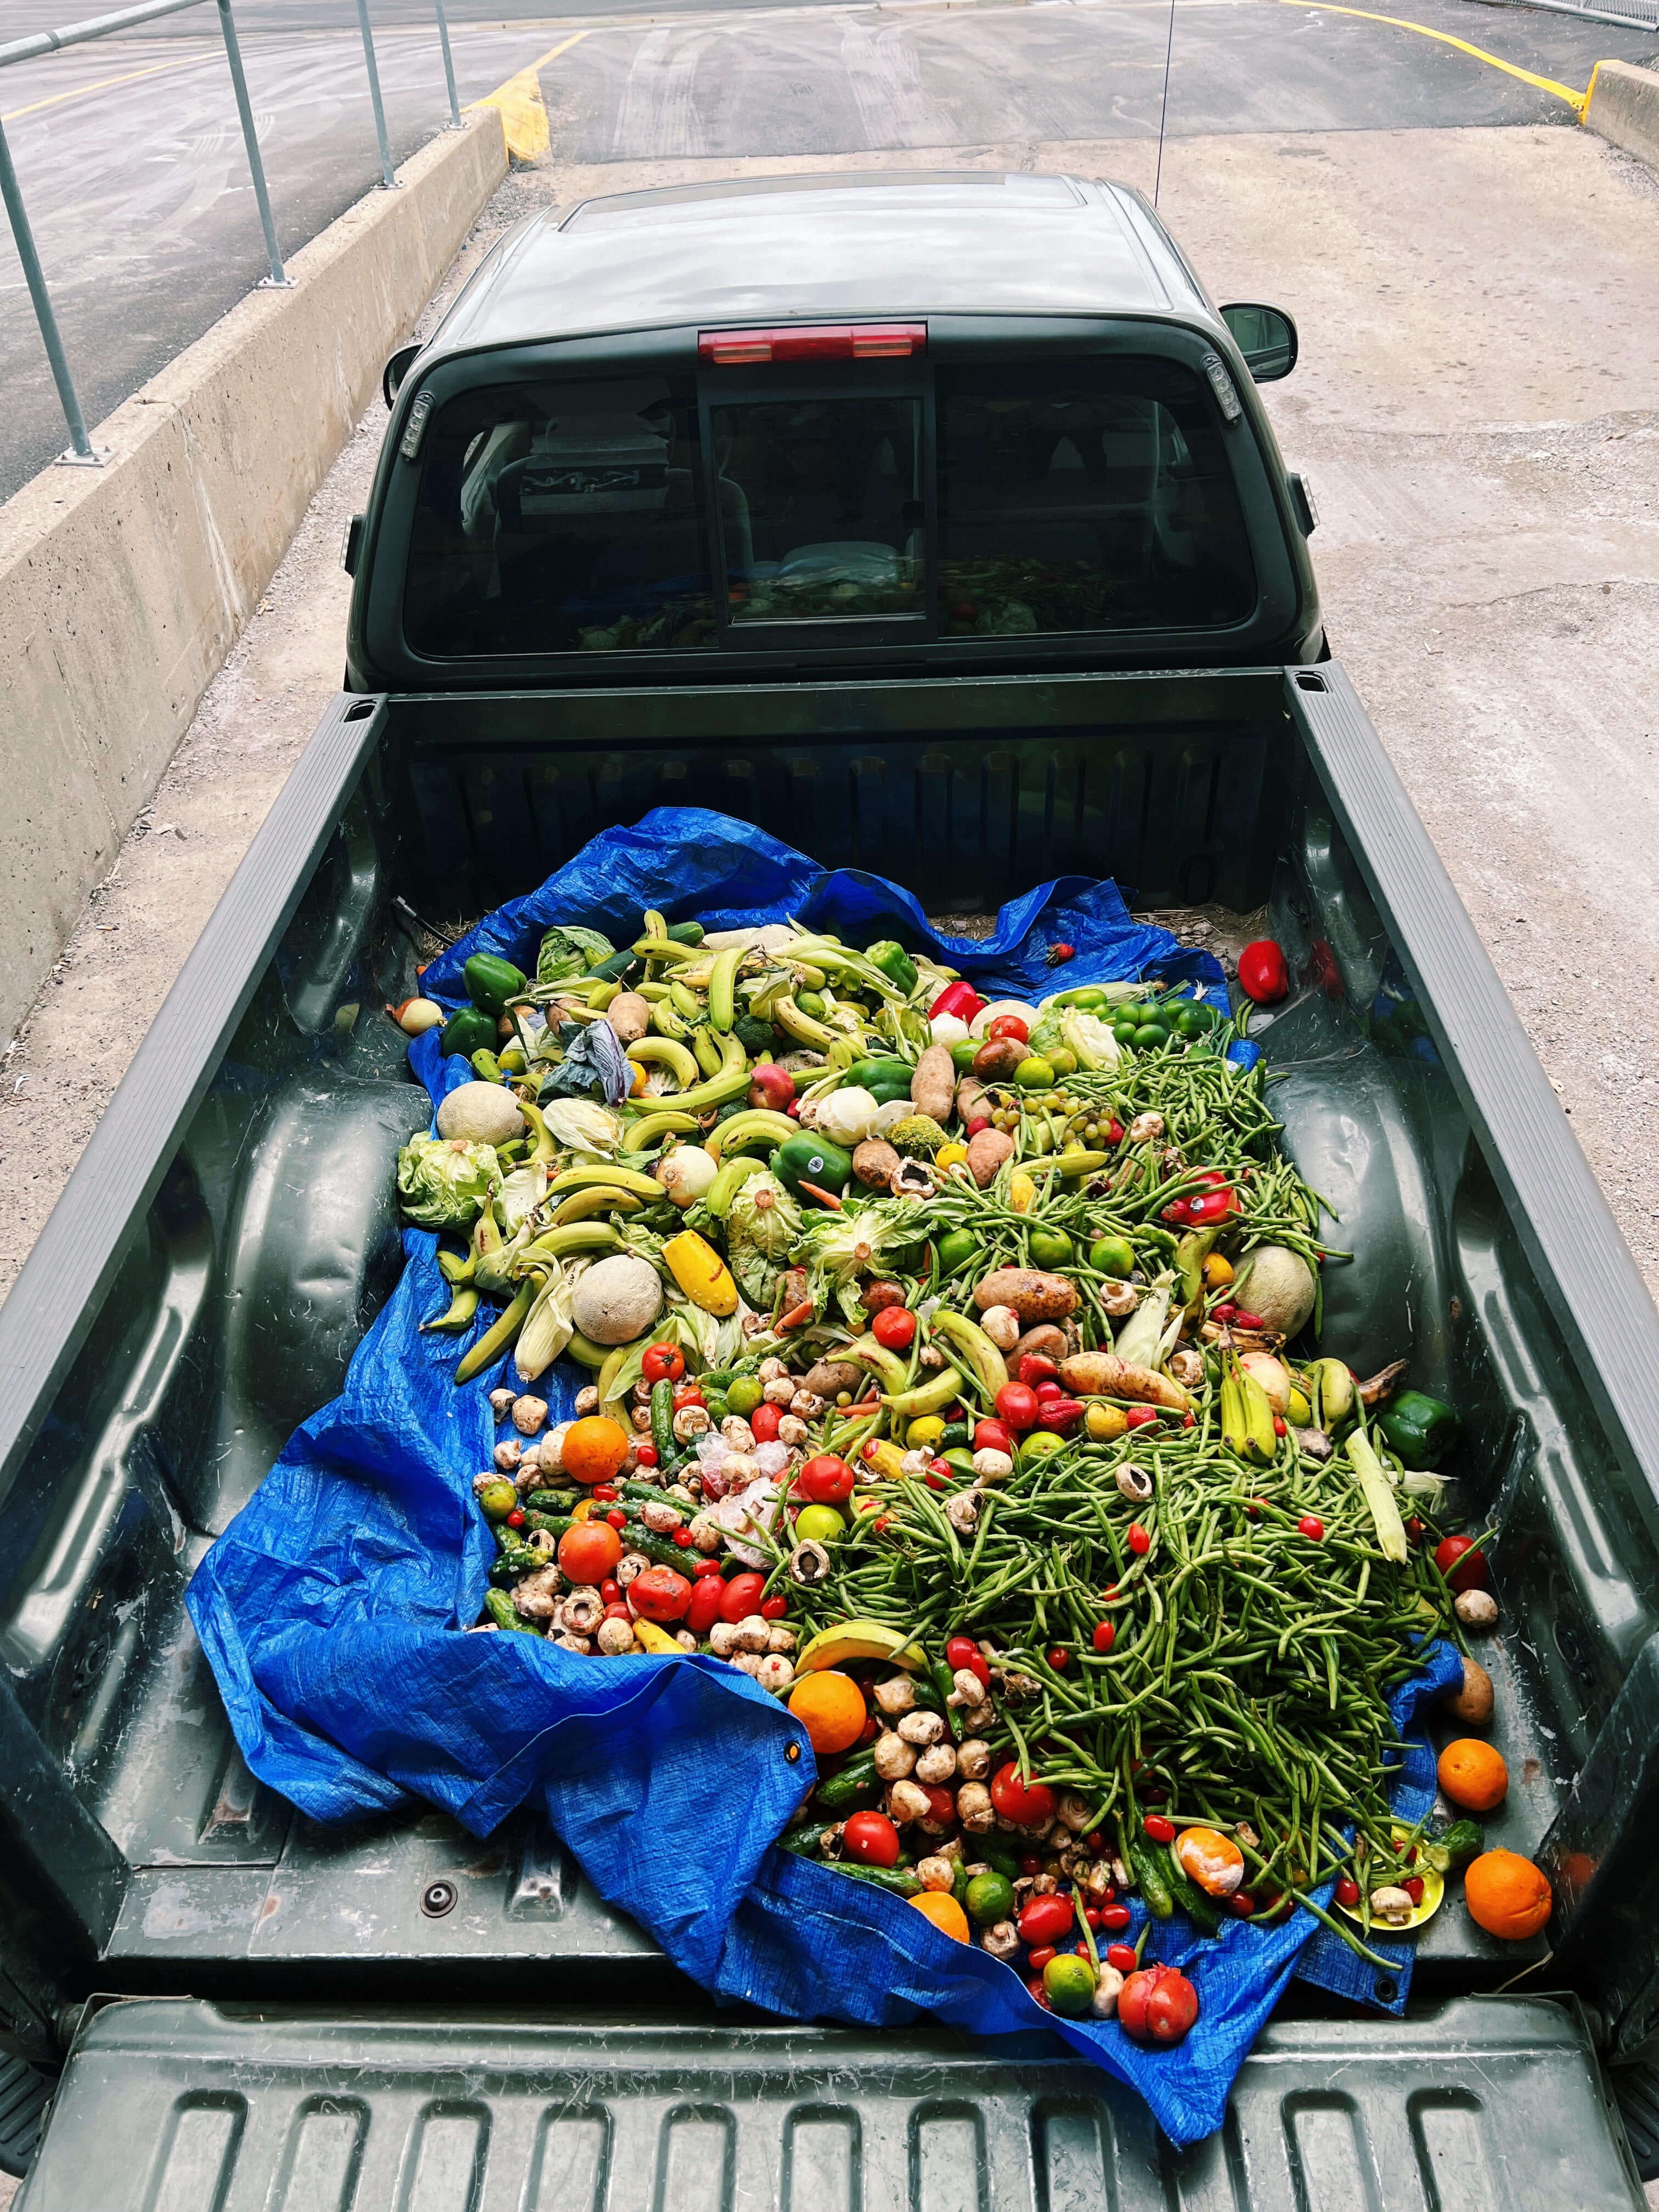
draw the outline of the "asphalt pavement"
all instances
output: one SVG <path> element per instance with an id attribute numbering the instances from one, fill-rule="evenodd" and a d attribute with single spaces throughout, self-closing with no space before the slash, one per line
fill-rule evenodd
<path id="1" fill-rule="evenodd" d="M 884 4 L 708 5 L 681 0 L 553 12 L 448 0 L 455 68 L 464 104 L 534 64 L 561 156 L 588 164 L 648 157 L 775 158 L 1150 138 L 1158 131 L 1171 23 L 1167 0 L 884 0 Z M 87 419 L 94 423 L 228 310 L 264 272 L 260 233 L 215 9 L 207 4 L 127 35 L 21 64 L 0 73 L 0 109 Z M 1551 123 L 1577 127 L 1563 90 L 1581 92 L 1600 56 L 1652 60 L 1659 37 L 1536 9 L 1419 0 L 1409 29 L 1379 15 L 1293 0 L 1176 0 L 1167 118 L 1170 137 Z M 292 252 L 380 181 L 372 114 L 354 0 L 243 0 L 238 14 L 258 136 L 283 250 Z M 0 233 L 0 497 L 51 461 L 67 440 L 17 260 Z M 430 0 L 374 0 L 377 51 L 394 160 L 404 160 L 447 120 L 441 62 Z M 17 36 L 76 13 L 74 0 L 8 0 L 3 28 Z M 1486 48 L 1518 75 L 1464 52 L 1450 40 Z"/>

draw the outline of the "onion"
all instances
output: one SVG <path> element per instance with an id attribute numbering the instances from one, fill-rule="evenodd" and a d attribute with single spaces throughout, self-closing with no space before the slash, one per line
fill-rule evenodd
<path id="1" fill-rule="evenodd" d="M 870 1134 L 878 1110 L 878 1103 L 870 1091 L 856 1085 L 842 1087 L 818 1102 L 813 1126 L 843 1148 L 854 1146 Z"/>
<path id="2" fill-rule="evenodd" d="M 907 1099 L 898 1099 L 887 1102 L 878 1108 L 872 1121 L 871 1134 L 884 1135 L 901 1121 L 915 1114 L 915 1109 L 912 1102 Z"/>
<path id="3" fill-rule="evenodd" d="M 1260 1318 L 1266 1328 L 1287 1339 L 1294 1337 L 1311 1316 L 1316 1302 L 1316 1284 L 1311 1269 L 1300 1255 L 1282 1246 L 1268 1244 L 1249 1252 L 1239 1264 L 1230 1293 L 1239 1307 Z"/>
<path id="4" fill-rule="evenodd" d="M 407 1000 L 396 1006 L 388 1006 L 387 1011 L 406 1036 L 415 1036 L 443 1024 L 447 1018 L 441 1006 L 431 1000 L 417 996 Z"/>
<path id="5" fill-rule="evenodd" d="M 663 1158 L 657 1165 L 655 1176 L 673 1203 L 681 1209 L 689 1208 L 708 1193 L 718 1173 L 718 1164 L 708 1152 L 697 1146 L 681 1146 Z"/>
<path id="6" fill-rule="evenodd" d="M 1268 1353 L 1255 1352 L 1244 1354 L 1240 1360 L 1241 1368 L 1255 1378 L 1263 1389 L 1273 1413 L 1282 1418 L 1287 1414 L 1291 1385 L 1288 1371 L 1279 1359 Z"/>
<path id="7" fill-rule="evenodd" d="M 935 1044 L 952 1045 L 967 1040 L 970 1034 L 968 1024 L 957 1015 L 942 1013 L 932 1018 L 930 1024 L 931 1042 Z"/>

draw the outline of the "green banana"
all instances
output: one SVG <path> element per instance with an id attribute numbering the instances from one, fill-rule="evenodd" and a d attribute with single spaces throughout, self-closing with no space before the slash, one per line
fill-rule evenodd
<path id="1" fill-rule="evenodd" d="M 944 1337 L 956 1352 L 964 1358 L 989 1402 L 994 1403 L 996 1395 L 1010 1380 L 1002 1353 L 984 1331 L 965 1316 L 942 1306 L 935 1311 L 928 1326 L 933 1337 Z"/>
<path id="2" fill-rule="evenodd" d="M 799 1123 L 783 1114 L 764 1108 L 734 1115 L 711 1131 L 706 1147 L 716 1159 L 726 1160 L 751 1144 L 763 1144 L 769 1152 L 801 1133 Z"/>
<path id="3" fill-rule="evenodd" d="M 656 1179 L 636 1170 L 618 1165 L 590 1164 L 569 1167 L 553 1178 L 548 1187 L 549 1195 L 604 1186 L 630 1194 L 644 1201 L 653 1201 L 663 1197 L 662 1187 Z"/>
<path id="4" fill-rule="evenodd" d="M 644 1114 L 625 1130 L 619 1149 L 623 1152 L 641 1152 L 653 1149 L 666 1135 L 688 1133 L 698 1127 L 697 1117 L 678 1108 Z"/>
<path id="5" fill-rule="evenodd" d="M 451 1304 L 444 1313 L 421 1324 L 421 1333 L 441 1333 L 459 1334 L 470 1326 L 476 1316 L 479 1300 L 479 1291 L 468 1285 L 454 1288 Z"/>
<path id="6" fill-rule="evenodd" d="M 735 989 L 738 973 L 747 948 L 740 945 L 721 950 L 714 961 L 708 991 L 709 1019 L 715 1030 L 723 1033 L 731 1031 L 735 1018 Z"/>
<path id="7" fill-rule="evenodd" d="M 725 1064 L 719 1042 L 707 1026 L 699 1026 L 691 1032 L 692 1049 L 701 1073 L 706 1079 L 720 1073 Z"/>
<path id="8" fill-rule="evenodd" d="M 657 1001 L 652 1005 L 650 1018 L 651 1028 L 659 1036 L 678 1042 L 683 1041 L 689 1034 L 687 1023 L 671 998 Z"/>
<path id="9" fill-rule="evenodd" d="M 626 1058 L 635 1066 L 666 1066 L 684 1091 L 696 1085 L 701 1071 L 691 1052 L 677 1041 L 660 1036 L 642 1038 L 627 1048 Z M 653 1010 L 653 1023 L 663 1010 L 660 1006 Z"/>
<path id="10" fill-rule="evenodd" d="M 705 1196 L 703 1202 L 710 1214 L 717 1220 L 724 1220 L 738 1190 L 749 1176 L 765 1169 L 765 1161 L 753 1155 L 739 1153 L 725 1161 Z"/>
<path id="11" fill-rule="evenodd" d="M 514 1343 L 533 1302 L 537 1285 L 532 1280 L 523 1283 L 505 1311 L 458 1364 L 454 1376 L 455 1386 L 462 1386 L 489 1365 Z"/>
<path id="12" fill-rule="evenodd" d="M 882 1402 L 890 1413 L 903 1419 L 937 1413 L 954 1402 L 961 1394 L 964 1378 L 956 1368 L 947 1365 L 923 1383 L 895 1395 L 884 1395 Z"/>

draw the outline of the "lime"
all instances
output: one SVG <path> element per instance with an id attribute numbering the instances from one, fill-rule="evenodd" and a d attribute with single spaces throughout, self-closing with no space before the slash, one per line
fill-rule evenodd
<path id="1" fill-rule="evenodd" d="M 847 1523 L 842 1515 L 834 1508 L 820 1504 L 809 1504 L 802 1509 L 796 1520 L 794 1532 L 799 1540 L 829 1543 L 836 1541 L 845 1532 Z"/>
<path id="2" fill-rule="evenodd" d="M 969 1881 L 964 1905 L 970 1920 L 980 1925 L 988 1925 L 1011 1916 L 1013 1901 L 1012 1885 L 1007 1876 L 994 1869 L 975 1876 Z"/>
<path id="3" fill-rule="evenodd" d="M 1028 1465 L 1045 1458 L 1063 1449 L 1065 1439 L 1051 1431 L 1031 1430 L 1019 1441 L 1018 1455 L 1020 1465 Z"/>
<path id="4" fill-rule="evenodd" d="M 917 1449 L 933 1445 L 945 1435 L 947 1424 L 937 1416 L 926 1416 L 911 1420 L 907 1429 L 905 1441 L 908 1448 Z"/>
<path id="5" fill-rule="evenodd" d="M 957 1042 L 950 1047 L 952 1065 L 958 1073 L 965 1073 L 971 1069 L 973 1060 L 980 1048 L 981 1041 L 969 1037 Z"/>
<path id="6" fill-rule="evenodd" d="M 1052 2010 L 1063 2015 L 1079 2016 L 1090 2010 L 1097 1977 L 1088 1959 L 1072 1954 L 1060 1954 L 1048 1962 L 1043 1970 L 1043 1988 Z"/>
<path id="7" fill-rule="evenodd" d="M 952 1469 L 966 1477 L 971 1478 L 974 1473 L 972 1451 L 964 1446 L 955 1446 L 939 1455 Z"/>
<path id="8" fill-rule="evenodd" d="M 1112 1033 L 1116 1042 L 1121 1046 L 1133 1046 L 1139 1024 L 1131 1018 L 1120 1016 L 1114 1025 Z"/>
<path id="9" fill-rule="evenodd" d="M 1170 1040 L 1170 1032 L 1162 1024 L 1148 1022 L 1144 1024 L 1135 1030 L 1133 1040 L 1133 1048 L 1139 1051 L 1147 1051 L 1158 1049 L 1167 1045 Z"/>
<path id="10" fill-rule="evenodd" d="M 1033 1054 L 1022 1061 L 1015 1067 L 1013 1079 L 1018 1088 L 1027 1091 L 1051 1090 L 1055 1081 L 1055 1072 L 1048 1059 Z"/>
<path id="11" fill-rule="evenodd" d="M 1090 1266 L 1097 1272 L 1121 1280 L 1127 1279 L 1133 1272 L 1135 1261 L 1132 1246 L 1126 1237 L 1115 1234 L 1097 1238 L 1091 1247 L 1089 1255 Z"/>
<path id="12" fill-rule="evenodd" d="M 740 1377 L 730 1385 L 726 1393 L 727 1406 L 732 1413 L 745 1417 L 758 1407 L 763 1396 L 763 1387 L 758 1377 Z"/>
<path id="13" fill-rule="evenodd" d="M 951 1231 L 940 1240 L 936 1247 L 941 1276 L 952 1274 L 975 1259 L 980 1249 L 980 1239 L 974 1231 L 963 1229 Z"/>
<path id="14" fill-rule="evenodd" d="M 1062 1231 L 1038 1228 L 1031 1231 L 1029 1240 L 1030 1256 L 1034 1265 L 1044 1268 L 1054 1268 L 1068 1264 L 1075 1255 L 1072 1237 Z"/>
<path id="15" fill-rule="evenodd" d="M 495 1522 L 503 1521 L 519 1504 L 518 1492 L 514 1484 L 505 1480 L 486 1484 L 478 1493 L 478 1504 L 486 1518 Z"/>

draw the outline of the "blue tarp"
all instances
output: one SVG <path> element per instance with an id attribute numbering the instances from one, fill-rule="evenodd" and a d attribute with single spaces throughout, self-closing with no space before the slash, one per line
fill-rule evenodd
<path id="1" fill-rule="evenodd" d="M 341 1396 L 301 1426 L 255 1497 L 207 1554 L 189 1589 L 190 1608 L 250 1768 L 315 1820 L 340 1822 L 428 1801 L 481 1836 L 525 1803 L 543 1812 L 602 1897 L 633 1917 L 688 1975 L 716 1995 L 787 2016 L 892 2025 L 929 2015 L 987 2036 L 1047 2027 L 1141 2094 L 1171 2139 L 1184 2145 L 1219 2127 L 1233 2076 L 1297 1962 L 1323 1985 L 1376 2002 L 1375 1975 L 1301 1911 L 1270 1932 L 1229 1923 L 1218 1943 L 1196 1942 L 1181 1918 L 1154 1930 L 1147 1955 L 1182 1966 L 1200 1995 L 1200 2024 L 1176 2050 L 1140 2049 L 1114 2024 L 1060 2021 L 1036 2007 L 1012 1969 L 940 1934 L 906 1905 L 775 1847 L 814 1773 L 811 1747 L 785 1708 L 741 1673 L 707 1656 L 598 1663 L 527 1635 L 465 1632 L 477 1618 L 495 1549 L 471 1487 L 495 1441 L 487 1395 L 500 1373 L 459 1392 L 451 1379 L 462 1345 L 418 1328 L 449 1302 L 428 1232 L 407 1231 L 401 1282 L 352 1360 Z M 994 994 L 1030 995 L 1054 987 L 1046 948 L 1059 939 L 1077 948 L 1066 983 L 1153 975 L 1220 988 L 1216 963 L 1130 918 L 1114 884 L 1066 878 L 1010 904 L 988 940 L 939 939 L 907 893 L 856 871 L 829 872 L 747 825 L 696 810 L 657 810 L 632 829 L 605 833 L 535 893 L 496 912 L 426 972 L 425 988 L 453 1000 L 469 953 L 497 950 L 531 970 L 541 930 L 555 921 L 581 921 L 620 939 L 648 906 L 716 927 L 793 917 L 863 944 L 887 921 Z M 1440 1644 L 1395 1702 L 1402 1731 L 1422 1701 L 1459 1676 L 1456 1655 Z M 1416 1819 L 1433 1791 L 1433 1758 L 1421 1741 L 1409 1755 L 1395 1800 L 1403 1818 Z M 471 1073 L 427 1038 L 412 1057 L 436 1092 Z M 556 1370 L 540 1386 L 562 1419 L 581 1377 Z M 1400 1944 L 1399 1996 L 1409 1979 L 1409 1948 Z"/>

